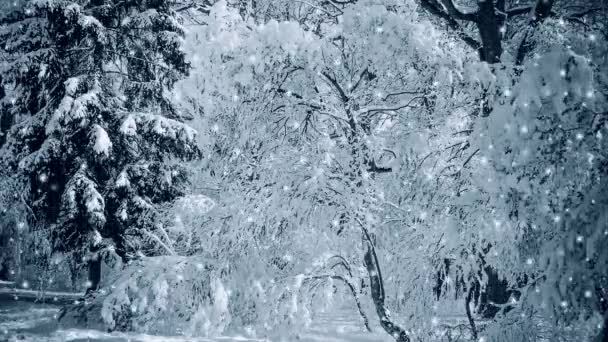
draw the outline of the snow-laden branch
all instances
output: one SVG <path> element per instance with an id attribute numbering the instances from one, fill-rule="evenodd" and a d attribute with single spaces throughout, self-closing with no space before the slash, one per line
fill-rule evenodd
<path id="1" fill-rule="evenodd" d="M 521 6 L 523 7 L 518 7 L 510 9 L 504 12 L 509 17 L 525 14 L 527 14 L 531 12 L 533 8 L 531 7 L 533 6 Z"/>
<path id="2" fill-rule="evenodd" d="M 464 12 L 459 10 L 454 3 L 453 0 L 442 0 L 441 2 L 443 6 L 445 11 L 450 15 L 456 19 L 460 20 L 476 22 L 477 20 L 477 12 Z"/>
<path id="3" fill-rule="evenodd" d="M 358 79 L 356 83 L 354 84 L 350 90 L 352 92 L 354 92 L 358 87 L 365 76 L 369 74 L 369 70 L 368 67 L 365 67 L 360 74 Z"/>
<path id="4" fill-rule="evenodd" d="M 326 72 L 322 72 L 321 74 L 326 78 L 335 89 L 338 93 L 342 102 L 345 103 L 349 101 L 349 97 L 348 97 L 343 89 L 339 84 L 335 78 L 330 75 Z"/>
<path id="5" fill-rule="evenodd" d="M 157 236 L 154 234 L 144 229 L 145 230 L 142 230 L 144 234 L 145 235 L 152 239 L 156 242 L 162 247 L 170 254 L 168 255 L 176 255 L 175 251 L 174 251 Z"/>
<path id="6" fill-rule="evenodd" d="M 425 96 L 417 96 L 404 103 L 397 104 L 393 106 L 387 107 L 389 106 L 376 106 L 363 108 L 356 112 L 357 116 L 381 112 L 389 112 L 401 110 L 401 109 L 410 107 L 411 108 L 416 108 L 419 106 L 413 106 L 411 105 L 414 101 L 425 98 Z"/>
<path id="7" fill-rule="evenodd" d="M 422 93 L 418 91 L 404 90 L 405 91 L 400 91 L 386 94 L 383 98 L 383 100 L 387 100 L 390 97 L 398 96 L 403 95 L 417 95 L 422 94 Z"/>
<path id="8" fill-rule="evenodd" d="M 337 16 L 336 15 L 335 13 L 332 13 L 325 9 L 309 2 L 308 1 L 298 0 L 293 0 L 294 2 L 298 2 L 309 6 L 312 8 L 316 9 L 325 13 L 333 17 L 333 16 Z M 340 12 L 341 13 L 342 13 L 341 9 Z"/>
<path id="9" fill-rule="evenodd" d="M 369 320 L 363 309 L 357 290 L 351 281 L 339 275 L 325 274 L 321 275 L 316 275 L 308 276 L 303 280 L 325 280 L 327 279 L 338 280 L 342 282 L 347 286 L 350 291 L 352 295 L 360 315 L 363 320 L 365 327 L 368 332 L 372 331 L 369 324 Z"/>

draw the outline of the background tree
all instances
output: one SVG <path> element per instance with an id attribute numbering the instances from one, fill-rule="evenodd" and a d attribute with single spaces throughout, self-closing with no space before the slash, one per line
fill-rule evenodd
<path id="1" fill-rule="evenodd" d="M 188 159 L 198 156 L 194 131 L 180 121 L 181 114 L 167 99 L 166 92 L 179 79 L 187 74 L 188 66 L 180 49 L 182 31 L 167 1 L 82 1 L 27 2 L 3 15 L 1 38 L 6 61 L 3 65 L 3 90 L 11 100 L 2 115 L 11 117 L 12 126 L 1 154 L 4 162 L 12 169 L 27 176 L 29 192 L 27 200 L 41 223 L 52 227 L 53 250 L 69 255 L 74 260 L 89 260 L 89 289 L 97 288 L 100 275 L 100 251 L 115 251 L 125 261 L 140 251 L 147 235 L 156 229 L 152 219 L 146 215 L 155 204 L 170 200 L 183 193 L 185 175 L 178 165 L 166 163 L 172 157 Z"/>
<path id="2" fill-rule="evenodd" d="M 591 26 L 586 22 L 594 22 L 606 15 L 606 5 L 599 1 L 594 1 L 574 4 L 568 1 L 545 0 L 517 1 L 500 0 L 484 1 L 425 0 L 420 0 L 421 6 L 432 15 L 439 18 L 465 42 L 472 48 L 479 51 L 480 60 L 493 64 L 501 61 L 503 51 L 507 50 L 512 56 L 516 57 L 517 64 L 521 64 L 526 56 L 533 50 L 534 40 L 530 39 L 539 24 L 547 18 L 554 17 L 564 21 L 572 22 L 585 29 Z M 469 23 L 475 26 L 476 32 L 472 31 L 468 28 Z"/>

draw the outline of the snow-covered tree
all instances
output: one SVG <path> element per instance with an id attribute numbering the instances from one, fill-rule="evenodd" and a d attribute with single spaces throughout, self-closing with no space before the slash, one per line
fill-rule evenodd
<path id="1" fill-rule="evenodd" d="M 492 64 L 504 61 L 504 52 L 516 59 L 519 65 L 523 62 L 525 57 L 535 50 L 537 42 L 532 38 L 542 22 L 549 18 L 556 18 L 563 22 L 573 23 L 576 27 L 586 29 L 590 28 L 589 23 L 595 22 L 605 14 L 606 8 L 601 6 L 601 1 L 589 1 L 574 3 L 570 1 L 548 0 L 461 0 L 419 0 L 420 5 L 430 14 L 435 17 L 451 31 L 473 49 L 478 51 L 481 60 Z"/>
<path id="2" fill-rule="evenodd" d="M 429 265 L 425 270 L 416 262 L 412 270 L 389 266 L 389 280 L 381 280 L 381 264 L 400 253 L 399 240 L 380 223 L 391 203 L 383 196 L 404 190 L 403 182 L 415 180 L 404 171 L 405 180 L 386 179 L 402 167 L 397 160 L 407 160 L 414 153 L 425 154 L 430 150 L 422 141 L 425 135 L 436 138 L 431 131 L 447 125 L 454 108 L 475 99 L 476 81 L 464 76 L 464 65 L 477 62 L 451 57 L 464 55 L 459 42 L 445 38 L 427 22 L 416 16 L 416 4 L 380 4 L 364 1 L 341 10 L 340 23 L 322 26 L 322 31 L 314 32 L 295 22 L 264 21 L 251 28 L 238 12 L 222 1 L 212 8 L 205 27 L 197 36 L 211 47 L 202 53 L 193 48 L 194 75 L 213 66 L 213 71 L 205 72 L 186 82 L 186 90 L 200 89 L 188 94 L 202 114 L 200 128 L 204 127 L 203 142 L 209 152 L 205 168 L 210 174 L 204 178 L 220 189 L 216 218 L 211 218 L 205 252 L 216 250 L 210 257 L 225 260 L 234 275 L 240 277 L 252 277 L 250 271 L 254 266 L 262 290 L 241 289 L 240 298 L 260 296 L 266 300 L 277 289 L 290 289 L 275 301 L 289 305 L 295 288 L 307 294 L 297 297 L 303 306 L 288 316 L 294 318 L 321 304 L 308 302 L 320 285 L 335 282 L 344 289 L 366 321 L 378 313 L 383 327 L 403 340 L 405 331 L 389 319 L 388 308 L 398 300 L 382 293 L 392 287 L 397 275 L 414 273 L 421 282 L 419 287 L 427 300 L 432 301 L 432 286 L 427 279 L 435 277 L 431 259 L 423 255 L 418 258 Z M 414 304 L 400 307 L 418 315 L 410 324 L 421 321 L 431 322 L 431 313 Z M 455 104 L 448 101 L 459 84 L 473 84 L 471 93 L 459 92 L 463 102 Z M 450 146 L 451 131 L 438 139 L 437 149 Z M 425 235 L 424 243 L 435 246 L 438 229 Z M 263 323 L 280 319 L 279 312 L 270 310 Z M 459 110 L 452 120 L 460 120 L 470 113 Z M 371 281 L 374 293 L 361 296 L 361 291 L 369 291 Z M 258 303 L 253 306 L 260 310 L 268 304 Z M 237 287 L 244 282 L 239 277 L 233 284 Z M 252 266 L 250 255 L 257 255 Z M 413 169 L 416 178 L 422 172 Z M 296 241 L 312 241 L 300 245 Z M 383 51 L 375 55 L 368 51 Z"/>
<path id="3" fill-rule="evenodd" d="M 576 39 L 571 50 L 556 46 L 527 63 L 519 79 L 487 118 L 479 121 L 474 134 L 477 148 L 488 163 L 479 170 L 488 170 L 480 185 L 491 194 L 492 207 L 499 208 L 498 219 L 503 221 L 518 235 L 512 247 L 518 248 L 519 265 L 513 268 L 528 277 L 521 313 L 527 317 L 538 315 L 554 318 L 553 338 L 566 335 L 566 330 L 576 327 L 576 334 L 594 337 L 605 326 L 606 304 L 606 252 L 604 248 L 608 234 L 605 228 L 606 158 L 606 84 L 603 76 L 594 74 L 606 69 L 606 60 L 598 55 L 605 53 L 605 44 L 599 44 L 595 41 L 575 47 Z M 565 41 L 574 38 L 566 36 Z"/>
<path id="4" fill-rule="evenodd" d="M 1 151 L 2 162 L 17 173 L 27 176 L 29 193 L 27 201 L 40 221 L 51 227 L 54 251 L 68 254 L 74 260 L 89 260 L 89 289 L 97 288 L 100 275 L 100 251 L 115 252 L 125 261 L 138 253 L 156 229 L 152 210 L 159 203 L 169 201 L 182 194 L 186 178 L 183 170 L 177 163 L 168 163 L 171 158 L 190 159 L 198 156 L 194 130 L 183 123 L 183 115 L 168 99 L 167 93 L 176 81 L 186 75 L 189 67 L 180 48 L 182 29 L 167 1 L 115 1 L 83 0 L 79 1 L 34 1 L 17 4 L 2 16 L 0 38 L 3 42 L 2 87 L 5 94 L 3 101 L 3 120 L 11 120 L 11 127 Z"/>
<path id="5" fill-rule="evenodd" d="M 388 332 L 401 334 L 388 317 L 388 307 L 411 318 L 409 324 L 422 328 L 409 334 L 431 338 L 438 324 L 431 317 L 440 314 L 433 289 L 440 285 L 443 299 L 456 293 L 467 298 L 460 309 L 468 313 L 473 337 L 477 332 L 470 306 L 476 297 L 491 302 L 498 291 L 502 297 L 488 312 L 508 311 L 535 273 L 523 271 L 522 234 L 510 224 L 499 193 L 491 192 L 479 183 L 484 180 L 501 183 L 484 173 L 490 159 L 483 150 L 498 143 L 479 145 L 475 133 L 487 138 L 490 134 L 473 129 L 476 123 L 504 119 L 504 115 L 494 115 L 524 77 L 515 57 L 492 67 L 466 57 L 466 46 L 442 34 L 417 14 L 414 2 L 402 3 L 360 1 L 323 12 L 325 2 L 307 2 L 302 8 L 317 6 L 315 16 L 337 17 L 336 21 L 326 20 L 316 29 L 301 23 L 278 21 L 274 18 L 298 20 L 297 11 L 270 15 L 272 6 L 260 1 L 243 13 L 221 2 L 211 9 L 207 28 L 198 36 L 216 47 L 205 53 L 191 52 L 202 70 L 221 65 L 188 85 L 202 114 L 200 127 L 206 127 L 203 143 L 209 145 L 205 179 L 215 186 L 222 198 L 218 203 L 217 219 L 210 218 L 213 237 L 206 250 L 219 249 L 216 255 L 231 265 L 247 264 L 240 274 L 237 266 L 228 269 L 243 278 L 256 265 L 261 286 L 276 289 L 275 279 L 300 279 L 297 289 L 319 289 L 319 284 L 334 281 L 351 290 L 365 321 L 376 310 Z M 548 42 L 559 39 L 572 23 L 562 24 L 559 19 L 547 18 L 540 24 L 523 20 L 520 27 L 533 27 L 526 38 L 526 61 L 540 64 L 534 54 L 551 56 Z M 520 39 L 501 40 L 501 46 L 517 52 Z M 373 287 L 371 312 L 360 292 L 368 290 Z M 590 32 L 564 42 L 592 41 Z M 284 288 L 294 291 L 294 284 L 286 281 Z M 296 244 L 291 241 L 315 241 L 311 244 Z M 257 255 L 252 265 L 249 255 Z M 534 11 L 528 6 L 522 14 Z"/>

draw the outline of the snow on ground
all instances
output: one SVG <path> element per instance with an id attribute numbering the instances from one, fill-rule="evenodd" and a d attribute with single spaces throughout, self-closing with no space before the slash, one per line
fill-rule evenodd
<path id="1" fill-rule="evenodd" d="M 36 304 L 28 302 L 22 302 L 0 301 L 0 336 L 10 337 L 22 333 L 27 333 L 32 332 L 44 334 L 50 332 L 56 325 L 54 316 L 60 311 L 57 306 L 41 304 Z"/>
<path id="2" fill-rule="evenodd" d="M 318 315 L 309 328 L 302 336 L 300 341 L 307 342 L 367 342 L 376 341 L 374 342 L 395 341 L 391 337 L 380 330 L 380 327 L 375 327 L 376 332 L 370 333 L 365 331 L 358 316 L 350 315 L 342 315 L 329 314 L 325 315 Z"/>
<path id="3" fill-rule="evenodd" d="M 177 336 L 157 336 L 133 333 L 122 333 L 118 332 L 110 333 L 87 329 L 59 329 L 54 318 L 59 312 L 59 306 L 22 302 L 0 301 L 0 341 L 46 342 L 151 342 L 273 342 L 265 339 L 255 339 L 239 336 L 223 336 L 212 338 L 192 338 Z M 382 332 L 370 333 L 365 332 L 356 316 L 342 316 L 334 314 L 318 316 L 308 330 L 299 337 L 298 342 L 374 342 L 393 341 L 390 337 Z"/>

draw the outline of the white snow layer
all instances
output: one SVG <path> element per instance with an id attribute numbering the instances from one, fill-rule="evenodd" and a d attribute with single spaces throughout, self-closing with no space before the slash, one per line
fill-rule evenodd
<path id="1" fill-rule="evenodd" d="M 137 134 L 137 125 L 133 116 L 129 115 L 128 116 L 122 124 L 120 128 L 121 133 L 128 136 L 133 136 Z"/>
<path id="2" fill-rule="evenodd" d="M 206 196 L 202 195 L 189 195 L 180 198 L 175 202 L 175 207 L 178 211 L 182 213 L 199 214 L 203 214 L 209 212 L 215 206 L 215 202 L 210 198 Z"/>
<path id="3" fill-rule="evenodd" d="M 116 187 L 119 188 L 125 188 L 130 186 L 130 182 L 127 175 L 126 171 L 122 171 L 119 175 L 115 183 Z"/>
<path id="4" fill-rule="evenodd" d="M 108 157 L 110 153 L 110 150 L 112 146 L 112 143 L 106 131 L 99 125 L 95 125 L 93 129 L 93 133 L 95 141 L 93 148 L 96 154 L 100 155 L 102 154 Z"/>

